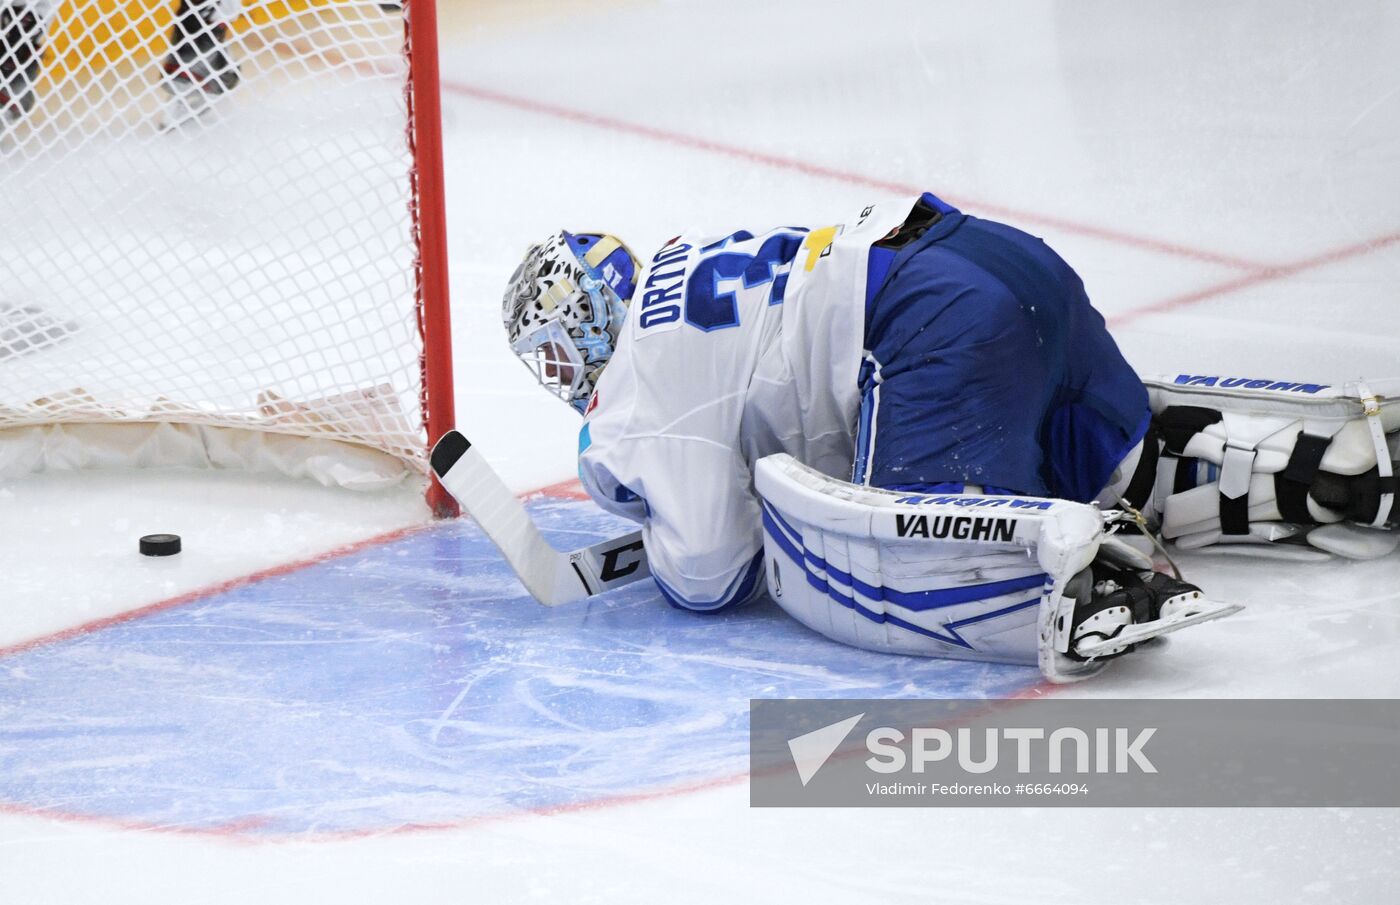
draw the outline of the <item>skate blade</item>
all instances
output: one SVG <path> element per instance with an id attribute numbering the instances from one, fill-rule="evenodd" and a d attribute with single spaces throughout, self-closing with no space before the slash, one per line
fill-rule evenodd
<path id="1" fill-rule="evenodd" d="M 1241 604 L 1214 604 L 1209 608 L 1183 615 L 1140 625 L 1129 625 L 1111 639 L 1088 639 L 1075 646 L 1076 655 L 1088 658 L 1118 651 L 1130 644 L 1136 644 L 1198 624 L 1226 617 L 1245 609 Z"/>

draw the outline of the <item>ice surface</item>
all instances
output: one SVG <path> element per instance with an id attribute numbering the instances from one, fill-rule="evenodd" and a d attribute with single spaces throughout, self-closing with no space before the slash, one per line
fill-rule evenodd
<path id="1" fill-rule="evenodd" d="M 928 187 L 972 211 L 1022 224 L 1043 236 L 1076 266 L 1133 363 L 1143 370 L 1221 371 L 1324 381 L 1395 374 L 1400 363 L 1400 182 L 1400 85 L 1391 60 L 1400 32 L 1394 4 L 1036 2 L 1010 6 L 882 0 L 872 3 L 623 2 L 580 5 L 444 3 L 447 148 L 459 421 L 516 488 L 540 487 L 571 475 L 577 417 L 538 391 L 501 342 L 497 299 L 524 246 L 558 227 L 612 230 L 644 250 L 691 226 L 725 229 L 834 222 L 869 199 Z M 0 885 L 9 900 L 31 902 L 464 901 L 687 901 L 1208 902 L 1384 902 L 1399 879 L 1393 855 L 1400 819 L 1393 811 L 749 811 L 743 782 L 663 795 L 641 778 L 632 796 L 412 833 L 384 834 L 385 823 L 360 823 L 368 838 L 262 841 L 252 825 L 199 836 L 141 829 L 165 811 L 127 812 L 131 827 L 0 812 Z M 423 520 L 412 495 L 365 498 L 227 475 L 42 476 L 0 485 L 0 645 L 12 644 Z M 1220 597 L 1248 604 L 1244 614 L 1182 633 L 1162 655 L 1123 663 L 1067 695 L 1395 696 L 1400 693 L 1400 560 L 1315 565 L 1245 562 L 1194 553 L 1181 558 L 1186 574 Z M 25 677 L 4 673 L 0 705 L 31 720 L 129 706 L 119 687 L 85 695 L 81 670 L 66 666 L 61 681 L 25 703 Z M 571 626 L 556 642 L 591 638 L 596 659 L 620 656 L 623 633 L 652 631 L 681 617 L 630 596 L 601 610 L 641 608 L 641 622 L 577 626 L 589 613 L 530 613 Z M 229 716 L 204 731 L 249 738 L 246 721 L 270 695 L 220 703 L 191 686 L 177 708 L 178 674 L 139 694 L 176 712 Z M 208 532 L 166 579 L 126 555 L 147 516 L 153 530 Z M 120 635 L 101 633 L 0 659 L 0 674 L 26 658 L 75 657 Z M 187 782 L 164 805 L 204 815 L 232 789 L 190 790 Z M 453 663 L 435 700 L 445 713 L 470 673 L 506 660 Z M 334 734 L 346 721 L 328 705 L 304 732 Z M 339 704 L 356 721 L 379 705 L 373 695 Z M 102 790 L 90 782 L 67 804 L 90 809 Z M 398 820 L 420 820 L 391 801 L 374 804 Z M 125 638 L 143 634 L 141 618 L 119 627 Z M 171 645 L 156 632 L 131 647 Z M 199 674 L 185 648 L 173 660 Z M 116 769 L 151 770 L 135 757 Z"/>
<path id="2" fill-rule="evenodd" d="M 209 832 L 232 827 L 258 836 L 383 831 L 570 806 L 726 779 L 746 772 L 748 700 L 754 697 L 1003 697 L 1038 686 L 1040 674 L 1032 668 L 886 656 L 833 644 L 789 619 L 772 603 L 706 620 L 660 605 L 648 582 L 575 606 L 545 609 L 532 601 L 473 522 L 454 521 L 179 606 L 5 657 L 0 683 L 0 799 L 33 811 Z M 626 530 L 626 523 L 583 501 L 538 501 L 531 510 L 558 547 L 575 548 Z"/>

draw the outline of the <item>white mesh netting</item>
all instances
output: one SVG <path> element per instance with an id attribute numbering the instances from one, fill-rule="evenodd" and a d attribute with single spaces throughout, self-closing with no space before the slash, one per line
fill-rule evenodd
<path id="1" fill-rule="evenodd" d="M 0 435 L 30 433 L 32 460 L 36 425 L 144 422 L 190 424 L 201 437 L 232 428 L 333 440 L 381 451 L 421 469 L 425 448 L 411 151 L 408 138 L 403 13 L 397 5 L 347 0 L 0 0 Z"/>

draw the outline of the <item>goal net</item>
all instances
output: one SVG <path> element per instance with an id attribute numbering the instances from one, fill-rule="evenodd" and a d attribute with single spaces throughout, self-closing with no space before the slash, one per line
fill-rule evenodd
<path id="1" fill-rule="evenodd" d="M 0 0 L 0 474 L 95 465 L 205 465 L 277 470 L 363 488 L 425 478 L 429 441 L 451 425 L 450 341 L 447 322 L 435 49 L 432 1 L 304 0 Z"/>

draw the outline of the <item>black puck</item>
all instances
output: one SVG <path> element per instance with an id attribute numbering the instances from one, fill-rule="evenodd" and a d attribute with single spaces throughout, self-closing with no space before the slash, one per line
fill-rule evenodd
<path id="1" fill-rule="evenodd" d="M 151 556 L 171 556 L 181 552 L 181 539 L 179 535 L 171 534 L 150 534 L 139 538 L 139 550 L 142 555 Z"/>

